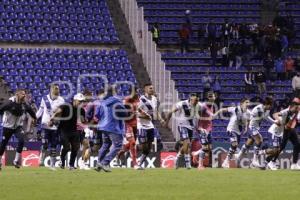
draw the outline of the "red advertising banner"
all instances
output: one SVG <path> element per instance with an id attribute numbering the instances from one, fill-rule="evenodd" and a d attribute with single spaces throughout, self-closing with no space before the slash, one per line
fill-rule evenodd
<path id="1" fill-rule="evenodd" d="M 22 154 L 22 166 L 25 167 L 39 167 L 39 151 L 23 151 Z"/>
<path id="2" fill-rule="evenodd" d="M 161 160 L 160 164 L 161 162 L 161 168 L 174 168 L 175 166 L 176 152 L 161 152 L 160 157 L 161 157 L 160 162 Z"/>

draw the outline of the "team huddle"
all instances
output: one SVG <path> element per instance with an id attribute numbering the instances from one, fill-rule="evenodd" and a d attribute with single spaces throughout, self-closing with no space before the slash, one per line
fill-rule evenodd
<path id="1" fill-rule="evenodd" d="M 198 170 L 205 169 L 204 160 L 207 156 L 211 161 L 212 149 L 212 140 L 213 120 L 222 117 L 224 113 L 230 115 L 227 131 L 230 138 L 230 147 L 226 157 L 222 164 L 222 168 L 229 168 L 230 159 L 238 161 L 254 145 L 254 154 L 250 166 L 253 168 L 277 170 L 276 161 L 289 140 L 293 143 L 293 163 L 290 169 L 299 170 L 298 157 L 300 146 L 296 131 L 296 126 L 300 118 L 299 110 L 300 106 L 300 99 L 296 98 L 290 103 L 289 107 L 277 113 L 270 114 L 273 104 L 272 97 L 267 97 L 260 103 L 250 110 L 251 105 L 248 99 L 242 99 L 237 106 L 219 109 L 214 108 L 215 94 L 209 91 L 206 102 L 200 102 L 197 94 L 191 94 L 189 99 L 178 102 L 171 111 L 162 116 L 159 111 L 159 103 L 152 85 L 147 83 L 144 87 L 144 94 L 139 96 L 137 90 L 133 89 L 132 95 L 122 100 L 116 97 L 116 88 L 112 85 L 103 90 L 97 91 L 96 99 L 92 98 L 92 92 L 86 91 L 75 95 L 71 103 L 67 103 L 60 94 L 59 85 L 52 84 L 48 95 L 43 96 L 39 107 L 36 111 L 25 102 L 26 91 L 22 89 L 17 90 L 14 96 L 0 106 L 0 114 L 3 114 L 2 124 L 3 128 L 3 135 L 0 150 L 0 171 L 2 166 L 1 160 L 10 138 L 14 134 L 18 140 L 18 144 L 13 165 L 17 168 L 21 168 L 21 155 L 24 144 L 24 136 L 23 131 L 24 119 L 29 116 L 32 120 L 32 126 L 40 125 L 42 142 L 39 163 L 43 166 L 47 151 L 50 156 L 50 170 L 56 170 L 57 145 L 61 145 L 59 166 L 63 169 L 67 166 L 71 170 L 76 169 L 75 162 L 80 146 L 82 150 L 81 161 L 77 163 L 80 169 L 89 170 L 89 160 L 91 153 L 98 152 L 96 171 L 110 172 L 110 162 L 117 157 L 117 162 L 121 164 L 121 158 L 125 152 L 130 152 L 133 168 L 137 170 L 143 170 L 145 161 L 152 148 L 153 138 L 160 138 L 158 130 L 154 126 L 154 121 L 159 121 L 163 126 L 167 127 L 172 116 L 176 117 L 180 139 L 179 143 L 180 147 L 177 154 L 175 165 L 177 170 L 179 166 L 179 161 L 183 156 L 186 169 L 191 169 L 191 156 L 198 159 Z M 263 138 L 260 133 L 261 125 L 264 119 L 272 123 L 268 131 L 272 136 L 272 146 L 262 150 Z M 196 140 L 201 143 L 201 148 L 197 151 L 191 152 L 191 143 Z M 240 139 L 243 134 L 248 134 L 248 138 L 239 151 Z M 260 164 L 259 159 L 262 154 L 266 156 L 265 161 Z M 66 163 L 66 156 L 71 151 L 69 163 Z M 142 155 L 137 160 L 137 148 Z"/>

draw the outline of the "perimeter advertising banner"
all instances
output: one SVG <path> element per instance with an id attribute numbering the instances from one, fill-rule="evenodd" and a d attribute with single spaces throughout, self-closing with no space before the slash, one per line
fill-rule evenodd
<path id="1" fill-rule="evenodd" d="M 176 152 L 152 152 L 147 158 L 144 167 L 149 168 L 162 168 L 173 169 L 175 165 Z M 38 144 L 35 144 L 27 149 L 36 149 L 34 150 L 24 150 L 22 154 L 22 165 L 25 167 L 39 167 L 39 157 Z M 215 148 L 213 148 L 212 161 L 212 167 L 220 167 L 226 155 L 229 146 L 228 144 L 218 143 L 219 144 L 214 144 Z M 278 166 L 283 169 L 286 168 L 290 168 L 291 163 L 292 153 L 291 146 L 288 146 L 287 150 L 286 150 L 281 154 L 278 162 Z M 231 167 L 236 168 L 234 167 L 248 168 L 253 156 L 253 151 L 249 151 L 249 152 L 246 156 L 242 157 L 239 163 L 233 161 L 230 163 Z M 2 163 L 8 165 L 12 165 L 13 160 L 15 155 L 15 150 L 14 145 L 10 145 L 3 158 Z M 121 167 L 115 158 L 110 164 L 112 168 L 120 167 L 125 168 L 129 168 L 133 167 L 130 156 L 128 154 L 125 159 L 123 157 Z M 95 167 L 97 162 L 97 155 L 92 155 L 89 161 L 90 167 Z M 44 166 L 49 166 L 51 157 L 47 156 L 44 162 Z M 82 162 L 80 157 L 81 153 L 79 152 L 75 165 L 76 167 L 78 162 Z M 180 168 L 184 166 L 184 159 L 182 158 L 179 163 Z M 194 166 L 197 166 L 197 157 L 194 157 L 193 162 Z M 58 167 L 60 159 L 58 155 L 56 165 Z M 263 162 L 264 158 L 261 158 L 261 163 Z M 67 161 L 69 157 L 69 153 L 67 159 Z M 59 155 L 59 152 L 56 153 Z M 139 159 L 139 154 L 138 159 Z"/>

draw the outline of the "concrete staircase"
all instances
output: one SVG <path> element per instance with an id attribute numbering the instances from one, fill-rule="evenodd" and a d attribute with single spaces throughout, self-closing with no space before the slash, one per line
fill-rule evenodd
<path id="1" fill-rule="evenodd" d="M 135 73 L 138 84 L 139 87 L 143 87 L 144 84 L 152 82 L 150 80 L 150 79 L 149 75 L 143 62 L 142 55 L 137 53 L 131 34 L 126 20 L 118 0 L 107 0 L 107 4 L 109 8 L 111 16 L 112 16 L 112 20 L 118 33 L 119 38 L 121 42 L 121 48 L 127 51 L 128 55 L 129 62 L 131 63 L 134 74 Z M 173 135 L 169 129 L 163 128 L 159 123 L 155 125 L 159 130 L 160 133 L 162 137 L 162 141 L 165 142 L 171 142 L 175 141 Z"/>

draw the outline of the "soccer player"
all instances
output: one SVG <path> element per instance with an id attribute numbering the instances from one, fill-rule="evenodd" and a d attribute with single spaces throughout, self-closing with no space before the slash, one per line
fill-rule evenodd
<path id="1" fill-rule="evenodd" d="M 132 90 L 134 91 L 132 95 L 124 99 L 124 106 L 130 110 L 130 115 L 129 119 L 125 121 L 125 135 L 122 149 L 118 152 L 117 157 L 118 163 L 120 163 L 120 157 L 126 153 L 126 152 L 130 151 L 132 162 L 134 169 L 140 169 L 140 168 L 137 163 L 137 152 L 136 147 L 137 127 L 137 122 L 136 115 L 139 101 L 139 97 L 136 89 Z"/>
<path id="2" fill-rule="evenodd" d="M 281 143 L 280 142 L 279 152 L 273 156 L 272 163 L 273 161 L 273 166 L 281 151 L 285 149 L 288 140 L 290 140 L 293 146 L 293 158 L 291 168 L 291 170 L 300 170 L 300 166 L 296 163 L 298 163 L 299 154 L 300 150 L 300 145 L 296 130 L 297 120 L 299 124 L 300 117 L 299 113 L 300 103 L 300 99 L 298 98 L 294 98 L 292 102 L 290 104 L 289 108 L 285 109 L 280 112 L 279 112 L 278 116 L 282 118 L 281 125 L 284 128 L 283 133 L 283 137 Z"/>
<path id="3" fill-rule="evenodd" d="M 26 93 L 24 89 L 17 89 L 14 96 L 0 106 L 0 114 L 3 115 L 2 123 L 3 129 L 3 135 L 1 144 L 0 149 L 0 171 L 1 169 L 2 163 L 1 163 L 4 152 L 8 142 L 12 135 L 14 134 L 18 140 L 18 143 L 15 158 L 13 163 L 16 168 L 20 168 L 21 164 L 21 154 L 23 149 L 24 143 L 24 136 L 22 132 L 22 128 L 24 120 L 25 114 L 27 113 L 34 119 L 32 123 L 35 123 L 36 117 L 35 113 L 31 107 L 25 103 L 25 99 Z"/>
<path id="4" fill-rule="evenodd" d="M 227 134 L 229 135 L 230 139 L 231 147 L 230 145 L 229 151 L 222 165 L 223 168 L 229 168 L 229 162 L 233 157 L 240 142 L 240 138 L 242 133 L 246 133 L 248 128 L 248 124 L 250 119 L 250 112 L 248 108 L 250 101 L 245 98 L 240 101 L 240 105 L 238 106 L 221 109 L 214 114 L 214 116 L 218 116 L 221 113 L 225 112 L 230 113 L 230 119 L 227 128 Z"/>
<path id="5" fill-rule="evenodd" d="M 177 103 L 175 107 L 168 113 L 166 118 L 165 125 L 166 126 L 174 113 L 178 112 L 178 117 L 177 115 L 178 123 L 178 129 L 180 136 L 180 140 L 182 144 L 182 146 L 179 150 L 176 157 L 175 166 L 177 170 L 180 157 L 184 154 L 185 166 L 187 169 L 191 169 L 191 164 L 190 147 L 193 134 L 195 127 L 195 122 L 197 114 L 198 109 L 196 108 L 198 104 L 198 96 L 195 94 L 190 94 L 190 96 L 188 100 L 181 101 Z"/>
<path id="6" fill-rule="evenodd" d="M 147 156 L 150 152 L 152 144 L 154 140 L 155 134 L 153 120 L 154 120 L 158 119 L 163 125 L 164 121 L 158 112 L 158 101 L 156 97 L 154 95 L 154 88 L 152 84 L 145 84 L 144 87 L 144 95 L 141 96 L 139 100 L 138 111 L 137 120 L 138 136 L 139 142 L 141 145 L 142 151 L 142 155 L 140 159 L 139 165 L 142 169 L 142 166 Z"/>
<path id="7" fill-rule="evenodd" d="M 261 124 L 263 120 L 267 120 L 273 123 L 280 125 L 279 121 L 276 120 L 276 121 L 271 118 L 270 113 L 273 103 L 273 99 L 270 97 L 266 97 L 263 103 L 256 106 L 255 106 L 251 112 L 249 127 L 250 133 L 248 138 L 246 142 L 242 147 L 240 151 L 237 156 L 238 161 L 241 157 L 250 147 L 252 145 L 255 143 L 254 148 L 254 154 L 252 162 L 250 166 L 251 167 L 257 168 L 264 169 L 264 166 L 260 165 L 258 158 L 261 147 L 263 140 L 262 136 L 259 131 L 260 129 Z"/>
<path id="8" fill-rule="evenodd" d="M 73 98 L 72 104 L 68 104 L 66 103 L 60 106 L 54 113 L 50 120 L 49 125 L 50 127 L 54 125 L 56 121 L 60 121 L 58 128 L 61 135 L 61 142 L 63 147 L 61 153 L 61 168 L 64 169 L 65 167 L 65 162 L 67 153 L 71 150 L 69 165 L 69 170 L 73 170 L 76 169 L 74 165 L 77 154 L 80 147 L 80 136 L 77 131 L 77 123 L 80 119 L 83 123 L 85 118 L 85 114 L 84 110 L 81 106 L 81 104 L 85 99 L 84 95 L 78 92 Z"/>
<path id="9" fill-rule="evenodd" d="M 116 155 L 120 150 L 122 146 L 123 136 L 125 129 L 124 118 L 128 116 L 126 109 L 122 102 L 117 98 L 112 95 L 114 91 L 113 87 L 108 87 L 106 95 L 99 105 L 97 106 L 95 116 L 99 120 L 98 124 L 97 129 L 102 132 L 103 142 L 102 146 L 99 151 L 98 156 L 97 168 L 95 170 L 99 172 L 102 170 L 105 172 L 111 172 L 109 165 L 111 161 Z"/>
<path id="10" fill-rule="evenodd" d="M 270 148 L 263 150 L 261 150 L 259 154 L 262 155 L 267 155 L 266 159 L 265 160 L 265 167 L 272 170 L 277 170 L 276 162 L 273 162 L 272 160 L 273 158 L 278 156 L 280 152 L 280 145 L 282 141 L 282 139 L 284 128 L 284 124 L 283 120 L 285 120 L 280 116 L 279 115 L 275 118 L 280 121 L 280 125 L 273 123 L 268 130 L 268 133 L 271 134 L 272 140 L 271 138 L 271 142 L 272 146 Z M 277 115 L 277 113 L 273 114 L 276 115 Z"/>
<path id="11" fill-rule="evenodd" d="M 80 136 L 80 142 L 82 149 L 82 160 L 79 160 L 78 165 L 80 170 L 81 169 L 86 170 L 90 170 L 90 166 L 89 168 L 88 163 L 90 156 L 90 141 L 93 137 L 94 133 L 93 132 L 88 126 L 90 126 L 85 122 L 88 120 L 84 119 L 86 120 L 84 122 L 78 121 L 77 124 L 77 129 L 78 133 Z M 82 106 L 85 111 L 85 115 L 87 119 L 87 112 L 92 103 L 92 92 L 91 92 L 87 89 L 86 88 L 83 92 L 84 98 L 85 96 L 85 101 L 82 105 Z"/>
<path id="12" fill-rule="evenodd" d="M 56 148 L 58 143 L 58 139 L 59 135 L 57 129 L 57 124 L 54 124 L 50 127 L 49 125 L 50 119 L 56 109 L 65 102 L 63 98 L 63 97 L 60 96 L 60 92 L 59 87 L 57 84 L 51 84 L 50 87 L 50 93 L 47 95 L 43 96 L 42 100 L 41 101 L 40 106 L 36 114 L 38 119 L 42 117 L 41 123 L 42 133 L 42 143 L 39 161 L 40 165 L 40 166 L 44 165 L 44 161 L 46 153 L 48 149 L 48 145 L 50 145 L 50 169 L 55 170 L 56 154 Z"/>
<path id="13" fill-rule="evenodd" d="M 201 142 L 202 148 L 198 151 L 193 153 L 195 154 L 192 155 L 199 155 L 199 157 L 198 170 L 202 170 L 205 169 L 204 164 L 203 166 L 203 161 L 206 155 L 206 153 L 209 157 L 210 162 L 211 164 L 211 158 L 212 154 L 211 149 L 212 151 L 212 140 L 211 136 L 212 126 L 212 122 L 214 110 L 215 94 L 212 92 L 208 92 L 207 95 L 207 102 L 201 103 L 199 101 L 199 109 L 200 119 L 199 119 L 197 127 L 200 139 L 200 144 Z"/>

